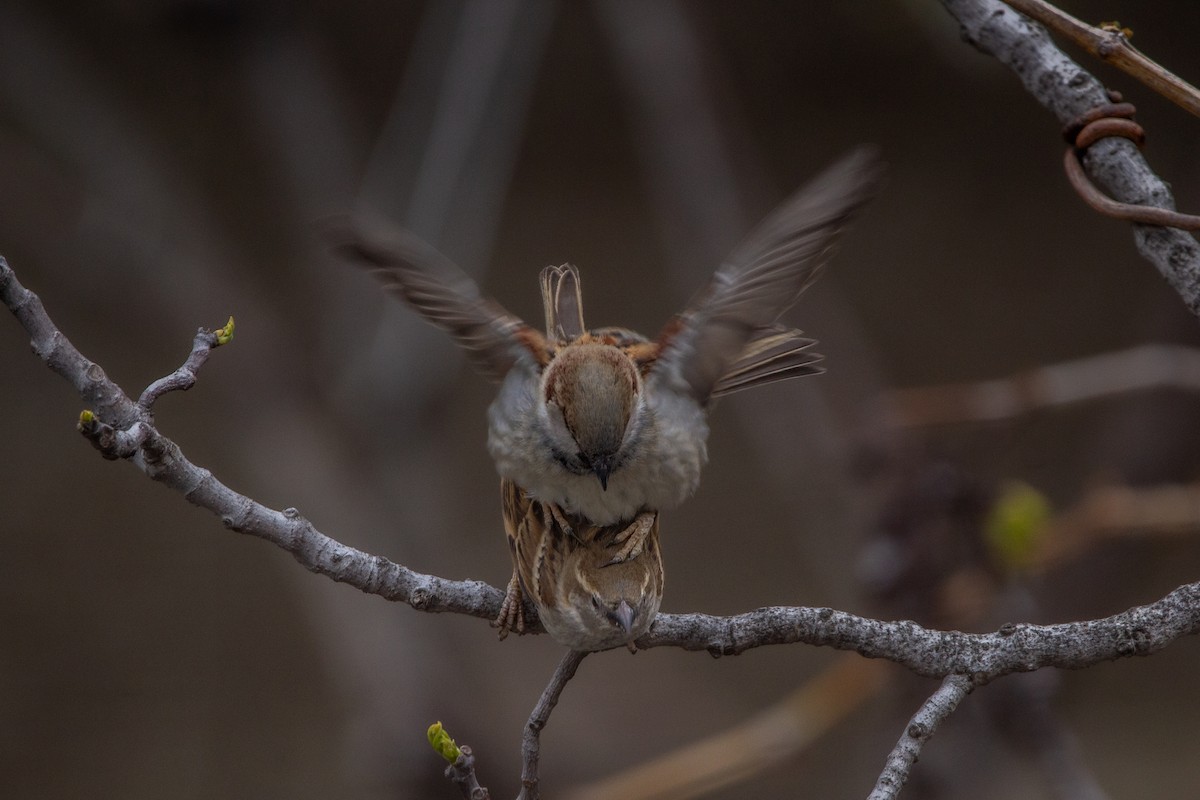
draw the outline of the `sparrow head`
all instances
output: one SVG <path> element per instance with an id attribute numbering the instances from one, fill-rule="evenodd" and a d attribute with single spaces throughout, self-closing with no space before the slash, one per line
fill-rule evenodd
<path id="1" fill-rule="evenodd" d="M 596 343 L 577 343 L 562 348 L 548 365 L 543 376 L 542 395 L 549 420 L 552 445 L 559 462 L 570 471 L 580 475 L 591 471 L 606 491 L 610 475 L 622 464 L 622 448 L 627 444 L 629 432 L 639 413 L 642 387 L 641 376 L 633 361 L 617 347 Z"/>
<path id="2" fill-rule="evenodd" d="M 633 642 L 648 630 L 659 609 L 662 596 L 662 566 L 656 540 L 634 559 L 612 565 L 610 549 L 591 545 L 578 548 L 568 559 L 560 592 L 566 602 L 553 613 L 541 612 L 543 622 L 555 638 L 578 650 L 601 650 L 623 645 L 635 652 Z"/>

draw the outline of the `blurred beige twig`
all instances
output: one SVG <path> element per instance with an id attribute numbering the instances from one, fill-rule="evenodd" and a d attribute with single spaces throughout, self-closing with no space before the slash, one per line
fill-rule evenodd
<path id="1" fill-rule="evenodd" d="M 1100 540 L 1136 537 L 1174 535 L 1194 532 L 1200 528 L 1200 485 L 1177 485 L 1146 488 L 1122 486 L 1100 486 L 1090 489 L 1076 505 L 1051 520 L 1033 564 L 1041 570 L 1047 570 L 1083 552 Z"/>
<path id="2" fill-rule="evenodd" d="M 802 686 L 762 712 L 743 723 L 609 778 L 578 788 L 567 794 L 568 800 L 605 800 L 618 797 L 624 800 L 680 800 L 697 797 L 735 783 L 796 755 L 821 737 L 831 728 L 876 695 L 885 683 L 886 664 L 845 655 Z"/>
<path id="3" fill-rule="evenodd" d="M 1007 377 L 982 381 L 892 390 L 886 398 L 895 415 L 895 422 L 905 428 L 960 423 L 990 422 L 1009 419 L 1038 410 L 1084 402 L 1133 391 L 1164 389 L 1200 392 L 1200 350 L 1179 345 L 1149 344 L 1040 367 Z"/>

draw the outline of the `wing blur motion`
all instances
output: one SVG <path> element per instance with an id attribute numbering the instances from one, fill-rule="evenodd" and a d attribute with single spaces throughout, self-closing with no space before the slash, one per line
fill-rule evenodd
<path id="1" fill-rule="evenodd" d="M 432 324 L 448 332 L 467 352 L 478 369 L 492 380 L 500 381 L 521 355 L 537 349 L 542 341 L 541 335 L 493 301 L 484 298 L 473 280 L 438 250 L 406 230 L 377 223 L 368 224 L 347 217 L 336 219 L 330 227 L 330 235 L 335 251 L 363 267 L 382 284 L 386 291 L 398 297 Z"/>
<path id="2" fill-rule="evenodd" d="M 702 404 L 716 394 L 802 374 L 813 361 L 794 340 L 789 348 L 783 338 L 774 342 L 781 349 L 771 350 L 769 336 L 782 333 L 764 334 L 818 274 L 831 255 L 838 235 L 882 184 L 883 165 L 874 148 L 863 148 L 852 151 L 787 200 L 739 245 L 688 308 L 666 328 L 661 338 L 662 349 L 653 371 L 672 383 L 682 383 Z M 747 350 L 752 342 L 763 344 L 763 358 L 775 360 L 775 370 L 766 365 L 761 371 Z M 746 379 L 731 381 L 726 379 L 727 373 L 740 373 Z"/>

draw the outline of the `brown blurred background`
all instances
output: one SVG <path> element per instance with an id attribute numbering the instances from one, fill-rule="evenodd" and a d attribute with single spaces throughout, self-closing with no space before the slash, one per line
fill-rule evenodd
<path id="1" fill-rule="evenodd" d="M 463 264 L 511 311 L 538 321 L 537 269 L 568 260 L 582 266 L 590 321 L 653 331 L 690 296 L 742 234 L 787 193 L 855 143 L 878 142 L 890 165 L 889 187 L 847 237 L 834 266 L 788 317 L 820 339 L 829 374 L 729 398 L 714 412 L 710 464 L 697 497 L 664 519 L 668 610 L 730 613 L 770 604 L 830 605 L 864 614 L 901 615 L 863 589 L 861 556 L 885 498 L 860 476 L 864 443 L 899 442 L 878 410 L 881 390 L 986 378 L 1147 342 L 1200 343 L 1197 322 L 1134 248 L 1126 225 L 1092 215 L 1070 192 L 1061 173 L 1058 126 L 1005 69 L 960 41 L 956 25 L 936 3 L 635 2 L 302 3 L 195 0 L 3 1 L 0 12 L 0 250 L 74 343 L 133 395 L 183 361 L 195 329 L 238 318 L 235 344 L 214 354 L 194 390 L 158 402 L 159 428 L 230 486 L 276 508 L 294 505 L 330 536 L 430 573 L 503 585 L 509 574 L 483 414 L 492 394 L 446 339 L 324 254 L 316 234 L 323 215 L 369 207 L 411 227 Z M 561 654 L 547 636 L 498 641 L 481 620 L 418 613 L 313 576 L 273 546 L 237 535 L 125 464 L 104 462 L 73 429 L 81 401 L 31 354 L 16 322 L 0 320 L 0 413 L 5 421 L 0 480 L 0 794 L 13 797 L 457 797 L 423 732 L 437 718 L 480 755 L 480 776 L 498 798 L 516 794 L 521 726 Z M 742 722 L 822 671 L 838 654 L 797 645 L 723 659 L 667 650 L 590 656 L 565 694 L 543 738 L 543 788 L 553 797 Z M 1009 422 L 903 434 L 905 457 L 986 488 L 1005 478 L 1024 478 L 1064 508 L 1097 478 L 1144 484 L 1197 478 L 1200 402 L 1170 390 L 1129 394 Z M 1200 782 L 1200 645 L 1189 639 L 1156 656 L 1060 675 L 1050 705 L 1098 785 L 1115 797 L 1188 796 Z M 981 631 L 1012 617 L 1047 622 L 1107 615 L 1153 599 L 1200 574 L 1200 540 L 1189 536 L 1100 544 L 1064 566 L 1004 591 L 1022 600 L 980 620 Z M 974 695 L 931 744 L 905 797 L 1056 798 L 1046 767 L 1006 736 L 1004 719 L 1029 716 L 998 684 Z M 711 797 L 865 796 L 907 717 L 933 685 L 890 667 L 888 690 L 805 750 Z M 1197 120 L 1071 48 L 1067 52 L 1138 105 L 1151 163 L 1172 184 L 1181 210 L 1200 210 Z M 1200 81 L 1200 6 L 1189 0 L 1153 3 L 1069 2 L 1066 9 L 1089 21 L 1120 18 L 1141 48 L 1190 81 Z"/>

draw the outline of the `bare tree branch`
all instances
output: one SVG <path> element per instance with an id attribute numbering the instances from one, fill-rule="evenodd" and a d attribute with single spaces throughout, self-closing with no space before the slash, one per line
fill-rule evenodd
<path id="1" fill-rule="evenodd" d="M 965 40 L 1012 69 L 1032 95 L 1066 125 L 1094 107 L 1110 102 L 1100 81 L 1058 50 L 1043 28 L 997 0 L 942 0 L 946 8 L 960 22 Z M 1111 136 L 1091 146 L 1083 159 L 1089 175 L 1112 197 L 1122 202 L 1174 209 L 1174 201 L 1166 184 L 1153 172 L 1132 142 Z M 1200 316 L 1200 247 L 1194 238 L 1181 230 L 1134 224 L 1134 239 L 1140 253 L 1158 269 L 1194 314 Z"/>
<path id="2" fill-rule="evenodd" d="M 867 800 L 894 800 L 907 780 L 912 766 L 917 760 L 923 747 L 940 725 L 956 708 L 973 687 L 971 680 L 961 675 L 951 675 L 946 677 L 940 688 L 929 697 L 909 722 L 903 734 L 889 755 L 878 780 Z"/>
<path id="3" fill-rule="evenodd" d="M 545 726 L 566 684 L 574 675 L 586 652 L 568 651 L 561 661 L 528 720 L 522 738 L 523 761 L 522 778 L 522 788 L 517 800 L 540 800 L 538 772 L 538 764 L 540 752 L 540 732 Z"/>
<path id="4" fill-rule="evenodd" d="M 1178 638 L 1200 631 L 1200 582 L 1183 585 L 1155 603 L 1131 609 L 1104 619 L 1047 626 L 1012 623 L 989 635 L 928 630 L 910 621 L 878 621 L 827 608 L 771 607 L 727 617 L 698 614 L 659 614 L 649 632 L 635 643 L 641 649 L 669 646 L 719 655 L 735 655 L 757 647 L 799 642 L 857 652 L 867 657 L 889 659 L 923 676 L 971 675 L 976 686 L 1008 673 L 1048 667 L 1083 668 L 1111 659 L 1155 653 Z M 74 385 L 86 401 L 95 403 L 96 430 L 111 429 L 112 455 L 126 457 L 149 477 L 181 492 L 187 500 L 218 515 L 229 529 L 262 537 L 289 552 L 308 570 L 422 611 L 463 613 L 490 621 L 498 614 L 504 593 L 482 581 L 455 581 L 416 572 L 390 560 L 349 547 L 320 532 L 294 508 L 276 512 L 228 488 L 208 471 L 191 463 L 176 444 L 157 431 L 140 408 L 74 347 L 49 319 L 36 295 L 21 286 L 7 262 L 0 258 L 0 297 L 30 333 L 36 354 Z M 542 632 L 531 607 L 527 607 L 527 632 Z"/>
<path id="5" fill-rule="evenodd" d="M 215 513 L 229 529 L 263 538 L 290 552 L 307 569 L 372 594 L 406 603 L 420 610 L 463 613 L 489 620 L 496 618 L 504 593 L 480 581 L 454 581 L 419 573 L 386 559 L 346 546 L 319 532 L 293 508 L 277 511 L 264 506 L 222 484 L 212 473 L 190 462 L 175 443 L 160 433 L 151 422 L 149 412 L 133 401 L 106 376 L 102 368 L 82 355 L 50 320 L 38 296 L 21 285 L 6 261 L 0 256 L 0 297 L 31 336 L 32 349 L 50 368 L 68 380 L 92 408 L 94 423 L 81 424 L 84 433 L 110 457 L 127 458 L 149 477 L 181 492 L 189 502 Z M 527 616 L 527 629 L 540 630 L 535 612 Z"/>
<path id="6" fill-rule="evenodd" d="M 884 622 L 826 608 L 790 607 L 765 608 L 735 616 L 717 617 L 699 614 L 660 614 L 649 633 L 637 642 L 639 648 L 674 646 L 689 650 L 705 650 L 714 655 L 735 655 L 756 647 L 797 642 L 855 651 L 870 658 L 883 658 L 905 666 L 916 674 L 938 678 L 953 674 L 970 674 L 977 685 L 1007 674 L 1049 667 L 1079 669 L 1113 659 L 1154 653 L 1181 636 L 1200 633 L 1200 582 L 1181 586 L 1157 602 L 1102 619 L 1053 625 L 1007 624 L 991 635 L 929 630 L 909 621 Z"/>
<path id="7" fill-rule="evenodd" d="M 232 338 L 233 322 L 232 316 L 226 327 L 220 331 L 212 331 L 201 328 L 194 337 L 192 349 L 184 364 L 169 375 L 154 382 L 145 389 L 137 401 L 139 406 L 149 411 L 160 396 L 171 391 L 186 391 L 196 383 L 196 374 L 207 360 L 213 349 Z"/>

